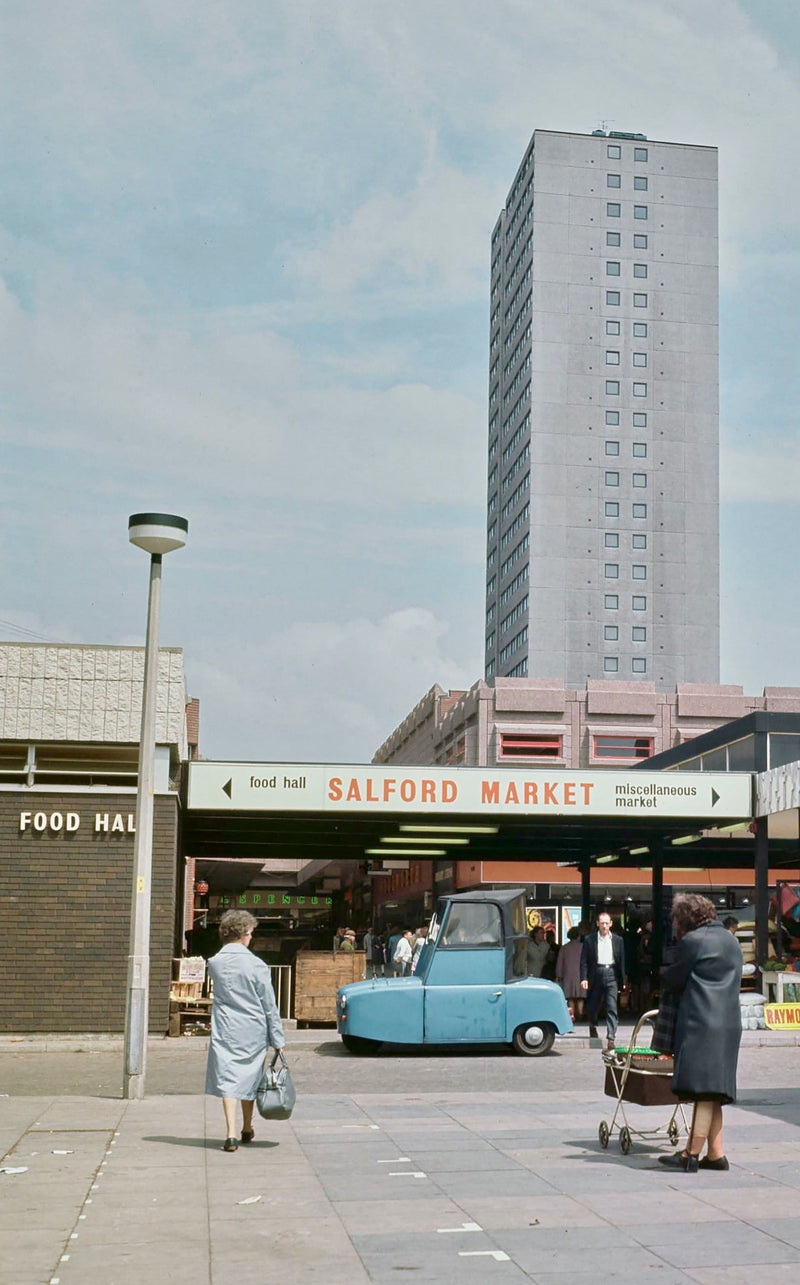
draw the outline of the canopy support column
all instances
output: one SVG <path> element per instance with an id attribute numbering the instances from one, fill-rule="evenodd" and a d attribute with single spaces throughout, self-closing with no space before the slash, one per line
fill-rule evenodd
<path id="1" fill-rule="evenodd" d="M 663 841 L 653 839 L 650 843 L 650 851 L 652 862 L 652 959 L 653 981 L 657 987 L 658 981 L 658 971 L 663 961 L 664 942 L 665 938 L 663 880 Z"/>
<path id="2" fill-rule="evenodd" d="M 591 895 L 591 858 L 587 857 L 582 859 L 580 864 L 581 876 L 581 917 L 586 923 L 590 923 L 592 918 Z"/>
<path id="3" fill-rule="evenodd" d="M 769 948 L 769 862 L 768 821 L 767 817 L 760 817 L 755 820 L 755 944 L 756 964 L 760 969 L 767 962 Z"/>

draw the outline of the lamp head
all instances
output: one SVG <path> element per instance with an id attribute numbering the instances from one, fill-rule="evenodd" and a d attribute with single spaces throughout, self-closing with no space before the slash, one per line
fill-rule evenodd
<path id="1" fill-rule="evenodd" d="M 141 513 L 132 515 L 129 519 L 129 541 L 152 555 L 160 555 L 185 546 L 188 534 L 188 520 L 179 516 L 161 513 Z"/>

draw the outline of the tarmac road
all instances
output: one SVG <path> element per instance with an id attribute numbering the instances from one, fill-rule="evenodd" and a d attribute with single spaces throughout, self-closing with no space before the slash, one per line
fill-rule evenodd
<path id="1" fill-rule="evenodd" d="M 396 1092 L 406 1094 L 417 1091 L 508 1092 L 579 1090 L 590 1096 L 602 1095 L 603 1079 L 599 1053 L 582 1034 L 557 1042 L 553 1053 L 537 1058 L 519 1057 L 500 1045 L 489 1053 L 483 1048 L 442 1047 L 437 1049 L 384 1045 L 376 1055 L 354 1055 L 345 1050 L 335 1030 L 287 1030 L 287 1051 L 298 1093 Z M 120 1098 L 123 1054 L 120 1040 L 88 1041 L 83 1051 L 72 1051 L 75 1040 L 53 1041 L 48 1052 L 34 1051 L 25 1040 L 15 1047 L 5 1041 L 0 1044 L 0 1093 L 31 1096 L 72 1095 Z M 203 1094 L 208 1037 L 149 1040 L 146 1084 L 148 1095 Z M 763 1088 L 776 1073 L 782 1086 L 800 1086 L 800 1048 L 780 1043 L 767 1051 L 744 1043 L 740 1058 L 739 1086 Z M 620 1043 L 628 1038 L 621 1028 Z"/>

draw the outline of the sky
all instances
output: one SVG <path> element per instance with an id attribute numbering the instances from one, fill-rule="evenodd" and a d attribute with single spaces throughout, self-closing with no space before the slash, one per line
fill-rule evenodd
<path id="1" fill-rule="evenodd" d="M 184 647 L 188 690 L 201 704 L 201 753 L 217 759 L 366 761 L 431 686 L 468 687 L 482 676 L 489 236 L 534 128 L 589 132 L 599 126 L 720 148 L 721 532 L 721 679 L 758 695 L 765 685 L 800 685 L 800 602 L 794 585 L 800 515 L 800 364 L 800 9 L 793 0 L 346 0 L 147 0 L 110 6 L 103 0 L 30 0 L 7 8 L 0 50 L 0 144 L 5 163 L 0 202 L 0 553 L 0 638 L 140 645 L 146 608 L 147 557 L 127 543 L 127 516 L 140 510 L 183 514 L 190 522 L 188 547 L 165 558 L 161 644 Z"/>

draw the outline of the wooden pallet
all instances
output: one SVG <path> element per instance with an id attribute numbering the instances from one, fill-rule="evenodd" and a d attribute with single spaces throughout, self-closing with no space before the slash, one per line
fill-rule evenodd
<path id="1" fill-rule="evenodd" d="M 294 1013 L 298 1024 L 320 1025 L 336 1023 L 336 996 L 340 987 L 355 981 L 363 980 L 366 972 L 366 959 L 363 951 L 341 953 L 300 951 L 295 960 L 295 986 Z"/>

